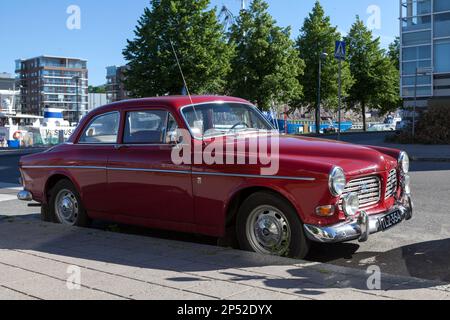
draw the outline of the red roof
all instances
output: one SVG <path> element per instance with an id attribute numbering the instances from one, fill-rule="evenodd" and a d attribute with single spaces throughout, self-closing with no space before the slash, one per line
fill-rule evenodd
<path id="1" fill-rule="evenodd" d="M 187 96 L 167 96 L 150 98 L 134 99 L 121 101 L 117 102 L 98 108 L 96 113 L 108 111 L 110 109 L 126 108 L 130 107 L 130 108 L 138 106 L 154 106 L 161 105 L 178 109 L 184 106 L 194 104 L 200 104 L 210 102 L 238 102 L 248 104 L 249 102 L 244 99 L 226 96 L 219 96 L 206 95 L 202 96 L 191 96 L 192 100 Z"/>

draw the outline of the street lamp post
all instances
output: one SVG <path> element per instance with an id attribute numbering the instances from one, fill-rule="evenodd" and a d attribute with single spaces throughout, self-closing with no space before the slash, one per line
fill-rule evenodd
<path id="1" fill-rule="evenodd" d="M 316 122 L 316 133 L 320 135 L 321 117 L 321 82 L 322 64 L 322 60 L 325 60 L 328 56 L 327 52 L 322 52 L 319 57 L 319 61 L 318 82 L 318 93 L 316 111 L 316 116 L 315 114 Z"/>
<path id="2" fill-rule="evenodd" d="M 79 76 L 74 76 L 73 79 L 76 83 L 76 115 L 75 120 L 76 118 L 76 123 L 78 124 L 80 119 L 79 114 L 80 110 L 79 87 L 79 83 L 81 79 L 81 77 Z"/>
<path id="3" fill-rule="evenodd" d="M 412 136 L 413 140 L 415 138 L 416 124 L 416 119 L 417 99 L 417 79 L 420 74 L 420 76 L 425 75 L 432 74 L 433 70 L 432 68 L 416 68 L 415 76 L 414 89 L 414 102 L 413 111 L 412 130 Z"/>

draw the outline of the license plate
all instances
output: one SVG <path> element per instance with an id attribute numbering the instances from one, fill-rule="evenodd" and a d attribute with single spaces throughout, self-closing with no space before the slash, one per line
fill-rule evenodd
<path id="1" fill-rule="evenodd" d="M 379 223 L 381 231 L 385 231 L 395 226 L 403 221 L 404 219 L 400 211 L 395 211 L 383 217 L 379 218 Z"/>

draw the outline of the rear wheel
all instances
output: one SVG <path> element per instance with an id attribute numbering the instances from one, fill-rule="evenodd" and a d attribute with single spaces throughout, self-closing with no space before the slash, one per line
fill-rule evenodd
<path id="1" fill-rule="evenodd" d="M 304 258 L 308 254 L 310 247 L 310 241 L 306 238 L 302 224 L 294 208 L 284 199 L 270 192 L 260 192 L 252 195 L 244 202 L 240 208 L 238 213 L 236 230 L 238 239 L 241 249 L 256 252 L 262 254 L 300 258 Z"/>
<path id="2" fill-rule="evenodd" d="M 90 221 L 85 210 L 80 197 L 76 189 L 70 181 L 66 180 L 61 180 L 53 187 L 50 193 L 50 197 L 48 206 L 42 207 L 43 214 L 42 215 L 44 221 L 50 221 L 70 226 L 75 226 L 84 227 L 89 225 Z"/>

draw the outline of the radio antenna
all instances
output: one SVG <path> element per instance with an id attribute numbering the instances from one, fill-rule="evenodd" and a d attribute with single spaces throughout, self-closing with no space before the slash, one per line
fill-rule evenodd
<path id="1" fill-rule="evenodd" d="M 197 122 L 198 121 L 200 120 L 196 111 L 195 105 L 194 103 L 187 84 L 181 65 L 179 59 L 172 41 L 170 40 L 171 47 L 177 63 L 183 82 L 188 96 L 190 101 L 193 108 L 194 114 Z"/>

